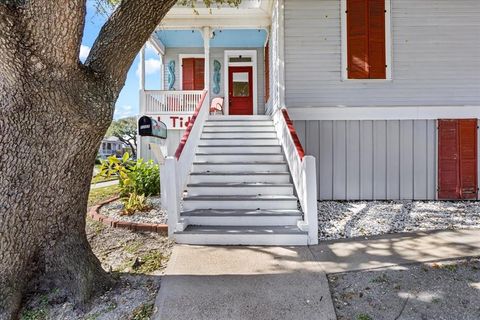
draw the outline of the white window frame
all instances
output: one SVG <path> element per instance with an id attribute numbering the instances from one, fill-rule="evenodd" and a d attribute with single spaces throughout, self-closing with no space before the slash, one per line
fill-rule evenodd
<path id="1" fill-rule="evenodd" d="M 341 0 L 341 10 L 340 14 L 341 18 L 341 57 L 342 61 L 341 66 L 342 71 L 341 73 L 342 81 L 367 82 L 383 82 L 392 80 L 392 64 L 393 60 L 392 55 L 392 38 L 391 15 L 391 0 L 385 0 L 385 33 L 386 37 L 385 42 L 386 64 L 386 79 L 348 79 L 348 49 L 347 26 L 347 0 Z"/>
<path id="2" fill-rule="evenodd" d="M 225 50 L 224 53 L 224 102 L 225 114 L 228 115 L 229 113 L 229 66 L 251 66 L 253 75 L 253 85 L 252 83 L 253 91 L 252 93 L 253 97 L 253 115 L 257 115 L 258 113 L 257 78 L 257 50 Z M 253 58 L 251 62 L 234 62 L 230 63 L 229 60 L 230 57 L 237 57 L 240 55 Z"/>
<path id="3" fill-rule="evenodd" d="M 190 58 L 204 58 L 205 60 L 205 54 L 201 53 L 197 53 L 199 54 L 180 54 L 178 55 L 179 67 L 179 76 L 178 74 L 179 82 L 179 87 L 182 92 L 183 90 L 183 78 L 182 80 L 183 74 L 183 59 Z"/>

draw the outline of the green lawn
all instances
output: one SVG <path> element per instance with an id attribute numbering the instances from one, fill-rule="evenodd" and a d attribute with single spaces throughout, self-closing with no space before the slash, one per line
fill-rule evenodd
<path id="1" fill-rule="evenodd" d="M 120 188 L 117 184 L 113 186 L 103 187 L 104 188 L 91 189 L 90 192 L 88 202 L 88 207 L 93 206 L 113 197 L 118 196 L 119 192 L 120 192 Z"/>
<path id="2" fill-rule="evenodd" d="M 118 180 L 118 177 L 116 176 L 112 176 L 108 178 L 100 176 L 96 176 L 94 175 L 92 179 L 91 184 L 99 183 L 101 182 L 105 182 L 109 181 Z"/>

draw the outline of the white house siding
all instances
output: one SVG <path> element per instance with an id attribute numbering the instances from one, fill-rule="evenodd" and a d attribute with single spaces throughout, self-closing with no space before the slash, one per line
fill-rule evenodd
<path id="1" fill-rule="evenodd" d="M 258 114 L 265 114 L 264 91 L 265 93 L 264 77 L 265 73 L 264 68 L 264 57 L 263 48 L 249 48 L 245 49 L 239 48 L 210 48 L 210 73 L 211 77 L 210 82 L 210 93 L 212 98 L 216 96 L 224 96 L 224 50 L 257 50 L 257 82 Z M 181 86 L 179 56 L 181 54 L 203 54 L 203 48 L 167 48 L 164 59 L 165 67 L 165 89 L 168 89 L 168 70 L 167 66 L 170 61 L 175 61 L 175 74 L 176 80 L 174 86 L 175 90 L 180 90 Z M 218 60 L 221 65 L 221 70 L 220 93 L 217 95 L 213 94 L 213 90 L 214 60 Z"/>
<path id="2" fill-rule="evenodd" d="M 168 156 L 173 156 L 175 153 L 179 143 L 183 135 L 185 130 L 168 130 L 168 136 L 166 142 Z M 146 160 L 154 160 L 154 162 L 157 162 L 155 157 L 149 146 L 149 138 L 140 137 L 140 151 L 137 158 L 142 158 Z"/>
<path id="3" fill-rule="evenodd" d="M 392 46 L 393 64 L 392 75 L 393 81 L 368 83 L 355 81 L 341 81 L 341 39 L 340 0 L 285 0 L 285 30 L 286 104 L 289 108 L 310 106 L 317 107 L 342 105 L 349 106 L 360 106 L 453 105 L 480 105 L 480 0 L 391 0 L 392 11 Z"/>
<path id="4" fill-rule="evenodd" d="M 315 156 L 317 162 L 318 200 L 381 200 L 416 199 L 420 200 L 435 199 L 436 195 L 436 120 L 387 120 L 311 121 L 293 121 L 302 143 L 306 149 L 306 153 Z"/>

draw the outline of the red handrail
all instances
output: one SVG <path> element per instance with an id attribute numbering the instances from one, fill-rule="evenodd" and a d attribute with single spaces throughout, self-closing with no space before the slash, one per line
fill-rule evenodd
<path id="1" fill-rule="evenodd" d="M 288 114 L 287 109 L 282 109 L 282 113 L 289 130 L 291 136 L 296 147 L 299 156 L 302 161 L 304 159 L 305 153 L 302 145 L 292 122 Z"/>
<path id="2" fill-rule="evenodd" d="M 208 90 L 204 90 L 203 92 L 200 100 L 196 107 L 195 111 L 193 115 L 185 132 L 184 133 L 175 153 L 175 157 L 177 160 L 179 159 L 187 141 L 195 121 L 202 106 L 206 97 Z"/>

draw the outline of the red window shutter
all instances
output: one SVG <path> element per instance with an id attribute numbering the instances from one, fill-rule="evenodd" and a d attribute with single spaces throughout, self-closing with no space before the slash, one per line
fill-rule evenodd
<path id="1" fill-rule="evenodd" d="M 184 58 L 182 65 L 182 90 L 203 90 L 205 85 L 204 84 L 204 58 Z"/>
<path id="2" fill-rule="evenodd" d="M 205 75 L 204 71 L 205 69 L 205 59 L 201 58 L 197 58 L 199 59 L 195 59 L 194 76 L 194 85 L 193 90 L 201 90 L 205 89 L 205 83 L 204 85 Z"/>
<path id="3" fill-rule="evenodd" d="M 347 42 L 348 76 L 349 79 L 369 79 L 368 56 L 369 52 L 368 47 L 368 0 L 347 0 Z"/>
<path id="4" fill-rule="evenodd" d="M 386 56 L 385 25 L 385 0 L 369 0 L 369 59 L 368 57 L 369 65 L 369 78 L 374 79 L 386 79 Z"/>
<path id="5" fill-rule="evenodd" d="M 462 199 L 477 199 L 477 119 L 469 119 L 467 120 L 459 120 L 458 128 L 459 134 L 459 156 L 460 161 L 459 165 L 460 187 L 460 194 Z"/>
<path id="6" fill-rule="evenodd" d="M 182 90 L 194 90 L 195 79 L 194 78 L 194 69 L 195 59 L 193 58 L 184 58 L 182 62 Z"/>
<path id="7" fill-rule="evenodd" d="M 438 156 L 438 182 L 439 186 L 438 195 L 439 199 L 458 199 L 459 195 L 458 184 L 459 186 L 458 171 L 458 139 L 457 120 L 438 120 L 438 149 L 439 147 Z"/>

